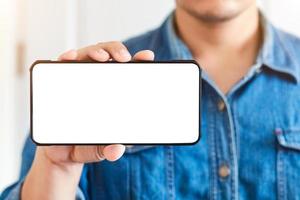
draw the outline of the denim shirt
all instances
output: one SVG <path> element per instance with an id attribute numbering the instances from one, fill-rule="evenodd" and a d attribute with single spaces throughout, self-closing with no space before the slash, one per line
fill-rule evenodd
<path id="1" fill-rule="evenodd" d="M 264 26 L 265 34 L 264 42 L 256 62 L 246 75 L 224 96 L 207 74 L 203 73 L 202 120 L 202 139 L 194 146 L 134 146 L 127 149 L 124 156 L 116 162 L 105 161 L 86 165 L 84 167 L 77 194 L 77 199 L 103 199 L 108 200 L 141 199 L 145 200 L 156 199 L 209 199 L 213 200 L 254 199 L 266 199 L 293 200 L 300 199 L 300 40 L 296 37 L 279 30 L 266 21 Z M 143 49 L 149 49 L 155 52 L 156 60 L 191 59 L 192 55 L 183 42 L 177 37 L 173 27 L 171 15 L 159 28 L 124 42 L 132 54 Z M 31 140 L 27 139 L 24 149 L 20 179 L 2 193 L 1 199 L 19 199 L 20 189 L 22 182 L 32 163 L 35 147 Z"/>

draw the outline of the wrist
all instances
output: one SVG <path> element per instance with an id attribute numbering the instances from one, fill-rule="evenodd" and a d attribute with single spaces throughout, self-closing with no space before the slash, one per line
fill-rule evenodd
<path id="1" fill-rule="evenodd" d="M 22 200 L 30 199 L 34 200 L 35 199 L 75 199 L 76 190 L 79 182 L 82 170 L 83 164 L 79 163 L 56 163 L 52 161 L 45 155 L 43 151 L 37 149 L 36 155 L 31 168 L 24 182 L 22 190 Z"/>

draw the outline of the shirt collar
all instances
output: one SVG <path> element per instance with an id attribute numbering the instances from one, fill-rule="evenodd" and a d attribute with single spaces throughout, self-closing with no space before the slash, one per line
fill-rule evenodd
<path id="1" fill-rule="evenodd" d="M 262 19 L 265 23 L 265 36 L 264 43 L 262 49 L 262 56 L 263 64 L 273 70 L 282 74 L 285 74 L 292 78 L 299 83 L 300 79 L 300 68 L 299 60 L 296 56 L 296 49 L 291 43 L 291 39 L 295 36 L 292 36 L 279 30 L 266 20 L 263 16 Z"/>
<path id="2" fill-rule="evenodd" d="M 300 82 L 300 64 L 299 60 L 296 56 L 296 50 L 291 43 L 291 36 L 277 29 L 261 14 L 260 18 L 263 27 L 264 35 L 264 41 L 257 57 L 256 63 L 260 63 L 264 66 L 280 74 L 281 75 L 287 75 L 295 81 Z M 177 35 L 174 28 L 174 13 L 171 13 L 166 21 L 166 31 L 167 41 L 171 55 L 172 59 L 194 59 L 189 49 L 184 43 Z M 203 76 L 207 76 L 205 72 Z M 256 67 L 259 65 L 253 65 Z M 286 76 L 279 76 L 284 77 Z"/>

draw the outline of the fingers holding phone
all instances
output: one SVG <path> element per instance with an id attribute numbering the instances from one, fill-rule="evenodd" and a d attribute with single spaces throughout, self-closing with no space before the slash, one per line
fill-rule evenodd
<path id="1" fill-rule="evenodd" d="M 111 42 L 99 43 L 98 44 L 89 46 L 76 50 L 71 50 L 64 53 L 60 56 L 59 56 L 58 60 L 63 61 L 73 61 L 77 60 L 92 61 L 105 62 L 110 60 L 114 60 L 118 62 L 127 62 L 131 60 L 131 59 L 136 60 L 145 60 L 143 61 L 150 60 L 148 61 L 154 60 L 154 53 L 150 50 L 144 50 L 137 52 L 134 56 L 130 55 L 129 51 L 123 43 L 115 41 Z"/>

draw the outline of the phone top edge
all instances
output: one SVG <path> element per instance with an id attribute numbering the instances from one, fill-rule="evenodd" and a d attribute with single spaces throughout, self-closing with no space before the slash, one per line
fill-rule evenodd
<path id="1" fill-rule="evenodd" d="M 86 63 L 97 64 L 102 63 L 109 64 L 118 63 L 122 64 L 131 63 L 137 63 L 135 64 L 142 63 L 151 63 L 149 64 L 156 63 L 160 63 L 164 64 L 173 63 L 188 63 L 195 64 L 199 70 L 200 78 L 202 74 L 202 69 L 200 65 L 196 60 L 190 59 L 188 60 L 163 60 L 145 61 L 137 61 L 119 62 L 115 61 L 101 62 L 83 61 L 67 61 L 49 60 L 37 60 L 34 62 L 32 64 L 29 69 L 30 73 L 30 76 L 32 76 L 33 70 L 36 65 L 41 64 L 56 64 L 54 63 L 60 64 L 69 63 L 74 64 L 79 63 Z"/>
<path id="2" fill-rule="evenodd" d="M 32 69 L 35 65 L 39 64 L 43 64 L 60 63 L 95 63 L 108 63 L 106 64 L 113 63 L 118 63 L 122 64 L 131 63 L 192 63 L 199 66 L 200 67 L 199 63 L 195 60 L 161 60 L 147 61 L 149 60 L 135 61 L 122 62 L 112 61 L 102 62 L 84 61 L 67 61 L 49 60 L 37 60 L 31 65 L 30 69 Z"/>

